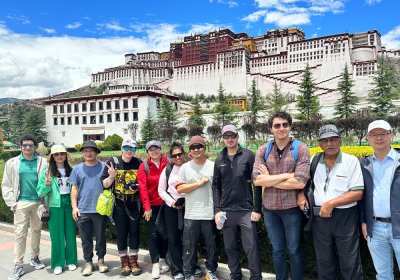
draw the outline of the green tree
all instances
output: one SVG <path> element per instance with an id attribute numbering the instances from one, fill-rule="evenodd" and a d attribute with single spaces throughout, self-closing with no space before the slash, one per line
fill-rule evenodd
<path id="1" fill-rule="evenodd" d="M 204 127 L 206 123 L 205 119 L 203 117 L 202 111 L 200 103 L 199 96 L 197 95 L 192 99 L 191 103 L 192 109 L 192 113 L 189 118 L 188 121 L 189 126 L 192 125 L 196 125 L 202 127 Z"/>
<path id="2" fill-rule="evenodd" d="M 114 135 L 110 135 L 105 139 L 103 147 L 106 150 L 120 150 L 123 139 L 122 137 L 116 134 L 112 134 Z"/>
<path id="3" fill-rule="evenodd" d="M 23 134 L 29 134 L 33 135 L 37 138 L 38 142 L 42 142 L 47 143 L 47 132 L 45 126 L 45 109 L 40 107 L 38 108 L 34 108 L 27 112 L 24 116 L 23 129 L 22 128 Z"/>
<path id="4" fill-rule="evenodd" d="M 172 102 L 167 99 L 164 94 L 161 100 L 157 115 L 157 127 L 160 134 L 161 139 L 168 142 L 171 142 L 174 134 L 176 132 L 176 128 L 178 117 L 177 111 L 176 111 Z"/>
<path id="5" fill-rule="evenodd" d="M 235 115 L 234 115 L 232 107 L 228 104 L 224 89 L 221 82 L 220 81 L 218 92 L 217 100 L 217 104 L 215 107 L 215 115 L 214 119 L 216 123 L 221 124 L 221 126 L 223 126 L 227 124 L 232 124 L 236 123 L 234 121 Z"/>
<path id="6" fill-rule="evenodd" d="M 148 107 L 146 117 L 142 122 L 140 126 L 141 134 L 141 139 L 144 144 L 151 140 L 153 140 L 157 138 L 157 134 L 155 125 L 155 121 L 152 114 L 151 113 L 149 108 Z"/>
<path id="7" fill-rule="evenodd" d="M 281 90 L 276 81 L 275 80 L 274 87 L 274 88 L 271 94 L 266 97 L 267 110 L 270 115 L 271 115 L 277 112 L 284 111 L 286 110 L 287 100 L 283 94 L 282 94 Z"/>
<path id="8" fill-rule="evenodd" d="M 248 95 L 250 99 L 250 117 L 252 121 L 252 123 L 256 124 L 259 117 L 260 110 L 261 111 L 264 107 L 264 101 L 261 95 L 261 91 L 257 89 L 257 85 L 255 79 L 254 80 L 253 78 L 251 87 L 249 91 Z"/>
<path id="9" fill-rule="evenodd" d="M 299 93 L 297 107 L 300 113 L 297 115 L 297 119 L 309 121 L 314 117 L 319 114 L 320 106 L 318 97 L 314 95 L 316 90 L 316 85 L 312 77 L 311 69 L 307 63 L 302 80 L 299 86 Z"/>
<path id="10" fill-rule="evenodd" d="M 378 68 L 375 76 L 372 83 L 374 87 L 370 90 L 369 95 L 368 101 L 375 105 L 371 108 L 372 112 L 378 117 L 384 117 L 390 115 L 394 111 L 395 107 L 392 100 L 399 96 L 399 87 L 398 76 L 395 69 L 392 61 L 388 58 L 381 56 L 378 60 Z"/>
<path id="11" fill-rule="evenodd" d="M 347 63 L 346 65 L 341 79 L 338 83 L 338 87 L 337 88 L 341 95 L 341 96 L 335 105 L 335 111 L 334 115 L 341 119 L 347 119 L 355 113 L 355 105 L 358 99 L 352 91 L 353 83 L 352 79 L 350 77 L 348 70 Z"/>

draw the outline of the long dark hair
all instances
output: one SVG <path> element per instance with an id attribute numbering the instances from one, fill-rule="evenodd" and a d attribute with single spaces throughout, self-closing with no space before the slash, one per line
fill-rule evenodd
<path id="1" fill-rule="evenodd" d="M 50 155 L 49 167 L 50 173 L 51 176 L 58 177 L 58 178 L 62 177 L 62 176 L 58 169 L 53 155 Z M 64 162 L 64 166 L 66 175 L 64 176 L 69 177 L 72 170 L 72 168 L 68 161 L 68 154 L 65 155 L 67 155 Z"/>

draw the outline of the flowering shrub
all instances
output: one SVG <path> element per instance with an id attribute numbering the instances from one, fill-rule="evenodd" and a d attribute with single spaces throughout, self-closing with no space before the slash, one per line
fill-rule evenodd
<path id="1" fill-rule="evenodd" d="M 360 159 L 365 156 L 368 156 L 373 154 L 373 150 L 371 146 L 342 146 L 341 149 L 341 151 L 355 156 L 359 159 Z M 310 151 L 311 156 L 319 152 L 322 152 L 322 149 L 319 147 L 314 147 L 309 149 Z M 391 146 L 394 148 L 399 148 L 400 146 L 399 144 L 395 144 Z"/>

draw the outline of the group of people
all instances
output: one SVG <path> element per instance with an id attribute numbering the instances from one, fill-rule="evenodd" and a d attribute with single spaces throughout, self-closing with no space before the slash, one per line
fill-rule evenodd
<path id="1" fill-rule="evenodd" d="M 93 234 L 96 240 L 97 268 L 101 274 L 110 270 L 104 261 L 106 250 L 106 217 L 96 212 L 97 200 L 103 189 L 111 189 L 116 198 L 111 219 L 115 225 L 118 251 L 121 261 L 120 273 L 125 276 L 142 274 L 138 259 L 140 235 L 140 219 L 144 218 L 148 234 L 147 239 L 152 265 L 152 279 L 158 279 L 162 273 L 170 271 L 174 280 L 190 280 L 205 274 L 198 266 L 198 245 L 202 237 L 206 250 L 206 279 L 216 280 L 217 260 L 216 229 L 221 229 L 232 280 L 242 279 L 239 237 L 248 260 L 251 280 L 262 280 L 261 265 L 256 223 L 263 217 L 269 240 L 272 246 L 272 259 L 277 280 L 289 278 L 286 260 L 286 249 L 289 256 L 290 280 L 303 279 L 303 259 L 301 240 L 303 214 L 311 216 L 309 224 L 312 232 L 319 279 L 335 279 L 339 276 L 344 279 L 363 279 L 359 245 L 360 220 L 362 235 L 367 241 L 378 279 L 393 279 L 393 251 L 400 262 L 400 154 L 390 146 L 394 136 L 390 123 L 378 119 L 369 125 L 367 139 L 375 153 L 359 162 L 355 156 L 341 152 L 341 135 L 335 125 L 325 125 L 319 129 L 319 144 L 322 150 L 311 158 L 307 145 L 291 136 L 292 118 L 287 112 L 277 112 L 267 121 L 274 138 L 260 147 L 256 154 L 240 146 L 237 128 L 233 124 L 222 127 L 221 137 L 225 146 L 213 163 L 206 157 L 206 140 L 199 135 L 190 137 L 188 157 L 182 143 L 175 141 L 171 144 L 168 157 L 162 153 L 161 143 L 153 139 L 146 144 L 148 159 L 143 162 L 135 156 L 137 142 L 126 138 L 121 144 L 121 155 L 109 158 L 104 164 L 98 159 L 99 149 L 94 141 L 85 141 L 81 148 L 83 162 L 72 168 L 68 161 L 67 150 L 61 145 L 52 145 L 49 162 L 35 153 L 37 145 L 36 139 L 28 135 L 20 139 L 21 155 L 7 161 L 2 182 L 2 194 L 6 203 L 14 212 L 15 235 L 14 250 L 14 267 L 8 280 L 17 280 L 24 274 L 23 265 L 28 227 L 31 227 L 31 265 L 37 270 L 45 267 L 39 258 L 40 231 L 43 225 L 36 211 L 41 204 L 47 204 L 50 210 L 49 228 L 51 240 L 51 268 L 59 275 L 64 269 L 75 270 L 77 266 L 76 224 L 79 230 L 85 263 L 82 276 L 90 276 L 96 268 L 93 264 L 94 251 Z M 160 218 L 165 221 L 166 233 L 161 235 Z"/>

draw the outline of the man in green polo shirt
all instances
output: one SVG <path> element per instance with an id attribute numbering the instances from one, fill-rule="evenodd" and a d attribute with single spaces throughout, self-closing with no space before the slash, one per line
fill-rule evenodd
<path id="1" fill-rule="evenodd" d="M 9 280 L 17 280 L 25 273 L 23 269 L 23 260 L 25 253 L 28 229 L 29 225 L 31 229 L 31 260 L 30 265 L 37 269 L 42 269 L 46 266 L 39 260 L 39 248 L 42 223 L 39 218 L 37 212 L 38 207 L 41 203 L 36 191 L 39 175 L 47 165 L 47 160 L 37 155 L 35 151 L 37 147 L 37 141 L 32 135 L 26 135 L 21 138 L 20 142 L 21 154 L 7 161 L 5 166 L 2 183 L 2 195 L 6 205 L 10 207 L 14 214 L 15 235 L 14 246 L 14 267 L 8 279 Z"/>

